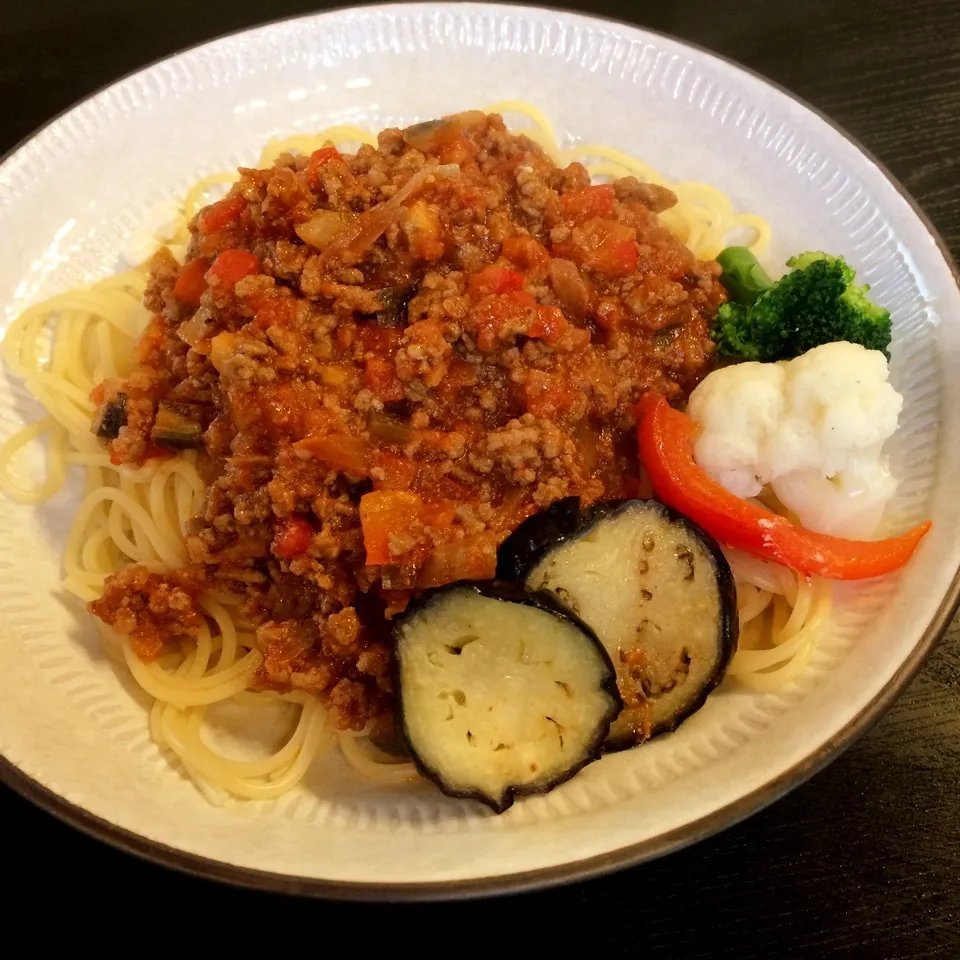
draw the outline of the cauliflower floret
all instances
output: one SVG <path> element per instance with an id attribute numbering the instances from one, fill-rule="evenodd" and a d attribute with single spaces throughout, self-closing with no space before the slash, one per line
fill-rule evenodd
<path id="1" fill-rule="evenodd" d="M 695 444 L 696 461 L 725 488 L 742 497 L 754 497 L 769 483 L 780 501 L 810 530 L 861 539 L 873 533 L 896 486 L 882 453 L 882 445 L 896 430 L 903 399 L 889 383 L 885 355 L 849 342 L 835 342 L 816 347 L 796 359 L 775 364 L 748 362 L 714 371 L 692 392 L 687 411 L 703 428 Z"/>

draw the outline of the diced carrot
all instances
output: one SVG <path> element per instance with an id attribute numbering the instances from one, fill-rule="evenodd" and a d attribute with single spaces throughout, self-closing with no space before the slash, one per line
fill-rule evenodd
<path id="1" fill-rule="evenodd" d="M 103 382 L 99 382 L 90 393 L 89 398 L 94 405 L 99 407 L 103 402 L 105 398 L 105 386 Z"/>
<path id="2" fill-rule="evenodd" d="M 202 295 L 206 289 L 205 275 L 209 267 L 209 262 L 204 258 L 197 258 L 187 263 L 181 270 L 174 286 L 173 293 L 176 298 L 182 302 L 194 306 L 199 305 Z"/>
<path id="3" fill-rule="evenodd" d="M 240 218 L 248 205 L 242 196 L 236 195 L 226 198 L 211 205 L 199 212 L 197 219 L 197 228 L 199 233 L 206 236 L 220 231 Z"/>
<path id="4" fill-rule="evenodd" d="M 519 291 L 523 290 L 525 283 L 524 277 L 515 271 L 506 267 L 497 265 L 491 265 L 484 268 L 470 277 L 468 286 L 471 293 L 476 299 L 488 294 L 500 295 L 512 291 Z"/>
<path id="5" fill-rule="evenodd" d="M 291 559 L 306 553 L 312 541 L 314 534 L 313 527 L 304 517 L 292 516 L 278 522 L 275 528 L 271 548 L 274 555 L 284 559 Z"/>
<path id="6" fill-rule="evenodd" d="M 313 152 L 308 160 L 307 171 L 307 180 L 311 187 L 317 186 L 318 181 L 317 174 L 319 169 L 323 166 L 332 161 L 341 159 L 341 155 L 337 148 L 333 146 L 325 146 Z"/>
<path id="7" fill-rule="evenodd" d="M 316 437 L 307 437 L 293 444 L 296 449 L 305 451 L 332 468 L 354 476 L 367 476 L 372 465 L 374 452 L 371 446 L 366 440 L 341 434 Z"/>
<path id="8" fill-rule="evenodd" d="M 419 521 L 419 514 L 422 504 L 421 497 L 408 491 L 374 491 L 365 495 L 360 499 L 359 513 L 366 555 L 366 564 L 379 565 L 389 563 L 394 559 L 389 548 L 390 535 L 402 536 L 411 532 Z"/>
<path id="9" fill-rule="evenodd" d="M 614 206 L 614 192 L 612 186 L 604 184 L 580 188 L 561 195 L 559 199 L 561 214 L 564 219 L 576 223 L 595 217 L 607 218 L 612 217 Z"/>
<path id="10" fill-rule="evenodd" d="M 514 235 L 503 241 L 501 253 L 504 258 L 512 262 L 523 275 L 535 279 L 544 279 L 549 272 L 551 259 L 545 248 L 533 236 L 523 235 Z"/>
<path id="11" fill-rule="evenodd" d="M 234 249 L 229 249 L 224 251 L 218 256 L 209 270 L 209 274 L 228 284 L 235 284 L 240 280 L 259 271 L 260 267 L 260 260 L 253 254 L 245 251 Z"/>

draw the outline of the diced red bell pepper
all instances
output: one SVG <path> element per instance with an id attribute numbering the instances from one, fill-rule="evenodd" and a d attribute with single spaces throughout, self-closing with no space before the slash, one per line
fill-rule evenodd
<path id="1" fill-rule="evenodd" d="M 299 516 L 292 516 L 281 520 L 276 524 L 271 548 L 274 555 L 283 559 L 291 559 L 304 554 L 310 547 L 314 534 L 314 529 L 308 520 Z"/>
<path id="2" fill-rule="evenodd" d="M 197 217 L 197 228 L 200 234 L 206 236 L 220 231 L 240 219 L 247 206 L 246 200 L 242 196 L 234 195 L 214 203 L 200 211 Z"/>
<path id="3" fill-rule="evenodd" d="M 258 272 L 260 268 L 260 260 L 253 254 L 245 251 L 234 249 L 229 249 L 220 253 L 209 270 L 209 274 L 228 284 L 236 284 L 239 280 Z"/>
<path id="4" fill-rule="evenodd" d="M 173 290 L 174 296 L 183 303 L 195 306 L 199 305 L 202 295 L 206 289 L 205 275 L 210 265 L 205 258 L 197 258 L 184 265 L 179 274 Z"/>
<path id="5" fill-rule="evenodd" d="M 318 182 L 317 173 L 321 167 L 333 161 L 341 159 L 341 155 L 338 149 L 333 146 L 325 146 L 313 152 L 310 156 L 307 167 L 307 181 L 312 187 L 316 186 Z"/>
<path id="6" fill-rule="evenodd" d="M 563 219 L 574 223 L 578 223 L 594 217 L 609 218 L 613 216 L 614 208 L 614 191 L 612 186 L 604 184 L 585 187 L 562 194 L 559 199 L 561 215 Z"/>
<path id="7" fill-rule="evenodd" d="M 754 555 L 780 563 L 805 576 L 816 575 L 831 579 L 854 580 L 878 577 L 894 571 L 906 564 L 931 526 L 930 522 L 923 523 L 902 536 L 878 541 L 855 541 L 818 534 L 731 493 L 713 479 L 695 462 L 692 445 L 700 427 L 690 417 L 671 408 L 662 396 L 648 393 L 637 407 L 639 449 L 641 461 L 659 498 L 697 523 L 721 542 Z"/>
<path id="8" fill-rule="evenodd" d="M 470 277 L 468 287 L 473 297 L 479 298 L 489 294 L 501 295 L 513 291 L 522 291 L 526 282 L 523 276 L 510 268 L 494 264 L 486 267 Z"/>

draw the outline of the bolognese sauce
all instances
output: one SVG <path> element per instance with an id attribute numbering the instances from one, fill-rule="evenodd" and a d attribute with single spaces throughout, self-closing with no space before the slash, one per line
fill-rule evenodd
<path id="1" fill-rule="evenodd" d="M 708 328 L 724 295 L 716 263 L 700 261 L 657 220 L 676 200 L 670 190 L 630 178 L 595 186 L 580 163 L 558 168 L 532 140 L 508 133 L 500 116 L 471 112 L 380 134 L 378 143 L 348 155 L 328 146 L 307 157 L 284 155 L 270 169 L 244 169 L 228 195 L 197 214 L 185 264 L 163 249 L 154 258 L 145 301 L 154 318 L 140 342 L 135 371 L 97 388 L 98 426 L 115 463 L 135 464 L 196 448 L 207 489 L 205 511 L 193 521 L 186 569 L 163 575 L 133 565 L 110 577 L 92 612 L 131 638 L 135 652 L 149 660 L 177 633 L 197 632 L 201 590 L 213 589 L 238 596 L 264 658 L 256 682 L 265 689 L 300 688 L 321 696 L 337 727 L 358 729 L 392 711 L 387 620 L 419 589 L 494 575 L 497 546 L 524 518 L 561 498 L 577 494 L 585 503 L 636 496 L 642 483 L 633 438 L 633 405 L 649 390 L 680 401 L 709 369 L 713 350 Z"/>

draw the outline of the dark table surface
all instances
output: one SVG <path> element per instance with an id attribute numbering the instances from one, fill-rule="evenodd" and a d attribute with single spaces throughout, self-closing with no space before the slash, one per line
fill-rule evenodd
<path id="1" fill-rule="evenodd" d="M 371 907 L 306 902 L 224 888 L 135 860 L 74 832 L 0 787 L 8 926 L 27 902 L 89 908 L 93 925 L 80 943 L 101 939 L 103 925 L 133 910 L 164 942 L 185 944 L 177 928 L 189 912 L 222 919 L 274 932 L 275 944 L 307 942 L 324 951 L 331 928 L 362 939 L 359 956 L 377 945 L 378 929 L 394 942 L 450 951 L 488 939 L 502 951 L 535 936 L 543 946 L 578 930 L 597 948 L 654 957 L 810 957 L 903 958 L 960 958 L 960 626 L 956 624 L 897 705 L 878 726 L 825 771 L 778 803 L 718 837 L 659 861 L 600 880 L 549 892 L 470 904 Z M 636 3 L 590 0 L 579 8 L 662 30 L 717 51 L 766 75 L 830 115 L 887 165 L 926 210 L 956 258 L 960 255 L 960 6 L 959 0 L 660 0 Z M 3 0 L 0 18 L 0 154 L 67 105 L 135 67 L 205 39 L 261 21 L 318 9 L 308 0 Z M 446 925 L 459 927 L 461 938 L 452 939 Z"/>

